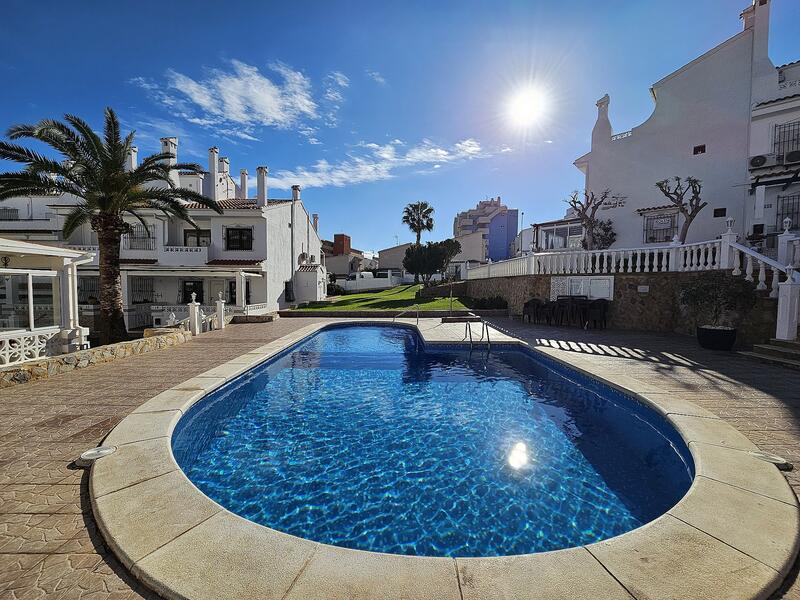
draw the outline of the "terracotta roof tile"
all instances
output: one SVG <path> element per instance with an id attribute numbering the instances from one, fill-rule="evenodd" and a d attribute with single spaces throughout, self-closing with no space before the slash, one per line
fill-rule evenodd
<path id="1" fill-rule="evenodd" d="M 224 210 L 256 210 L 260 209 L 255 199 L 225 199 L 217 201 L 218 205 Z M 206 209 L 208 208 L 199 203 L 194 202 L 186 204 L 186 208 L 191 209 Z M 267 204 L 278 204 L 291 202 L 291 199 L 268 199 Z"/>
<path id="2" fill-rule="evenodd" d="M 793 98 L 800 97 L 800 93 L 796 93 L 798 94 L 793 94 L 761 102 L 756 104 L 757 107 L 771 104 L 783 101 L 789 99 Z"/>
<path id="3" fill-rule="evenodd" d="M 673 209 L 677 210 L 677 206 L 673 204 L 663 205 L 636 209 L 636 212 L 641 214 L 645 212 L 654 211 L 660 210 Z"/>

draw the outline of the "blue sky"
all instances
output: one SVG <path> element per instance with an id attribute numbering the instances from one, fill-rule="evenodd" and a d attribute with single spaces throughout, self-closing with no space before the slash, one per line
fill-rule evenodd
<path id="1" fill-rule="evenodd" d="M 582 177 L 571 161 L 588 150 L 596 99 L 609 92 L 614 130 L 624 131 L 646 119 L 652 109 L 648 86 L 740 30 L 738 15 L 747 0 L 649 1 L 596 0 L 451 2 L 152 2 L 118 3 L 5 1 L 0 26 L 0 129 L 72 111 L 99 125 L 103 106 L 114 106 L 128 128 L 136 129 L 140 156 L 157 151 L 159 136 L 178 135 L 180 159 L 206 164 L 207 147 L 217 145 L 230 160 L 235 179 L 243 167 L 253 176 L 257 165 L 269 165 L 272 197 L 285 197 L 292 182 L 302 183 L 306 206 L 320 214 L 321 234 L 329 238 L 336 232 L 350 233 L 354 247 L 373 251 L 413 237 L 399 221 L 404 204 L 423 199 L 435 206 L 437 224 L 430 240 L 451 235 L 453 215 L 485 198 L 500 195 L 508 205 L 524 211 L 525 224 L 562 216 L 566 194 L 582 186 Z M 796 34 L 800 5 L 796 0 L 773 0 L 770 54 L 776 65 L 800 58 Z M 524 131 L 512 126 L 505 113 L 509 98 L 530 81 L 547 91 L 548 107 L 539 123 Z"/>

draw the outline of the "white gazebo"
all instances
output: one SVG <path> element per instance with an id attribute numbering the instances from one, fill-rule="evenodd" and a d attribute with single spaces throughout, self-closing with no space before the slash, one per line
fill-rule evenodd
<path id="1" fill-rule="evenodd" d="M 0 368 L 51 355 L 61 354 L 87 347 L 88 329 L 79 326 L 78 318 L 77 266 L 93 260 L 93 255 L 69 249 L 0 238 Z"/>

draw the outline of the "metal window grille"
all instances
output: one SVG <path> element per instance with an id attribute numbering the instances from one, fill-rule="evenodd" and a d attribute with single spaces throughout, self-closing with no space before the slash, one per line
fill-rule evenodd
<path id="1" fill-rule="evenodd" d="M 131 225 L 131 232 L 124 237 L 123 242 L 123 248 L 130 250 L 155 250 L 155 240 L 154 227 L 151 225 L 146 227 L 139 223 Z"/>
<path id="2" fill-rule="evenodd" d="M 78 279 L 78 298 L 79 304 L 88 304 L 92 302 L 99 302 L 100 293 L 99 290 L 99 276 L 80 276 Z"/>
<path id="3" fill-rule="evenodd" d="M 154 281 L 152 277 L 132 276 L 129 282 L 129 288 L 130 300 L 132 304 L 143 303 L 150 303 L 154 302 Z"/>
<path id="4" fill-rule="evenodd" d="M 792 222 L 791 228 L 794 230 L 800 229 L 800 194 L 796 194 L 785 196 L 778 196 L 777 201 L 777 216 L 776 229 L 783 232 L 783 220 L 788 217 Z"/>
<path id="5" fill-rule="evenodd" d="M 226 246 L 226 250 L 252 250 L 253 242 L 253 231 L 249 228 L 227 228 L 225 232 Z"/>
<path id="6" fill-rule="evenodd" d="M 19 209 L 13 208 L 4 207 L 0 209 L 0 221 L 15 221 L 19 220 Z"/>
<path id="7" fill-rule="evenodd" d="M 677 214 L 669 215 L 649 215 L 644 217 L 644 243 L 661 243 L 670 242 L 677 233 Z"/>
<path id="8" fill-rule="evenodd" d="M 775 125 L 774 140 L 774 153 L 779 154 L 784 154 L 791 151 L 800 150 L 800 121 L 790 123 Z"/>

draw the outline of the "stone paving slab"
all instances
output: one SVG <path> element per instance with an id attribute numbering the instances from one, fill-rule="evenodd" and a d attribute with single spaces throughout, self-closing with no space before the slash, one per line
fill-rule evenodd
<path id="1" fill-rule="evenodd" d="M 81 450 L 98 443 L 114 427 L 110 419 L 118 421 L 156 395 L 199 374 L 315 322 L 320 318 L 282 319 L 273 323 L 229 326 L 226 330 L 205 334 L 181 346 L 111 363 L 0 391 L 0 490 L 1 498 L 17 498 L 17 509 L 32 513 L 0 512 L 0 598 L 150 598 L 155 596 L 142 588 L 105 548 L 90 512 L 77 513 L 75 499 L 86 512 L 86 480 L 81 471 L 71 471 L 65 466 Z M 740 357 L 701 350 L 691 338 L 627 332 L 593 331 L 536 326 L 499 318 L 495 325 L 582 369 L 621 374 L 652 387 L 652 394 L 671 396 L 699 406 L 715 416 L 727 418 L 757 446 L 800 459 L 800 374 L 773 366 L 752 363 Z M 73 494 L 65 515 L 42 514 L 56 485 L 80 487 L 85 493 Z M 52 565 L 72 565 L 55 579 L 65 581 L 62 586 L 48 587 L 45 594 L 33 582 L 46 565 L 36 566 L 52 555 Z M 77 414 L 95 420 L 82 429 L 73 429 L 68 418 L 42 425 L 51 416 Z M 795 586 L 796 566 L 775 598 L 800 598 L 800 586 Z M 442 328 L 443 342 L 463 341 L 464 324 L 453 324 L 447 332 Z M 64 557 L 89 555 L 99 559 L 94 569 L 81 568 L 81 560 L 63 562 Z M 35 474 L 8 465 L 25 460 L 33 461 Z M 30 551 L 31 545 L 55 546 L 62 537 L 69 537 L 54 550 Z M 36 521 L 41 518 L 80 517 L 81 521 Z M 800 476 L 789 472 L 789 481 L 800 490 Z M 5 428 L 4 416 L 20 419 L 15 426 Z M 56 484 L 51 481 L 66 471 L 66 477 Z M 42 494 L 23 500 L 24 492 Z M 62 432 L 61 436 L 50 434 L 49 429 Z M 3 592 L 13 584 L 14 594 Z M 34 488 L 11 488 L 31 484 Z"/>

